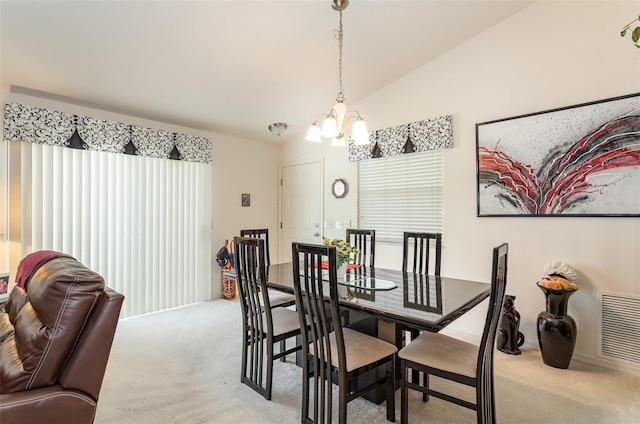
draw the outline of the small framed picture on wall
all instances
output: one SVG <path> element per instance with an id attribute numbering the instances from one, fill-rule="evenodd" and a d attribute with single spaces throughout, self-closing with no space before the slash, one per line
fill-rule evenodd
<path id="1" fill-rule="evenodd" d="M 241 203 L 242 206 L 245 207 L 249 207 L 250 205 L 250 194 L 242 194 Z"/>
<path id="2" fill-rule="evenodd" d="M 0 275 L 0 307 L 4 305 L 9 296 L 8 292 L 9 280 L 9 274 L 7 273 L 3 273 L 1 274 Z"/>

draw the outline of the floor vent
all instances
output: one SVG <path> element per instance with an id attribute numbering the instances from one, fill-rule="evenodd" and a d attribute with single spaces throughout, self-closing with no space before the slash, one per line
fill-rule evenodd
<path id="1" fill-rule="evenodd" d="M 597 356 L 630 365 L 640 367 L 640 296 L 620 293 L 598 291 L 599 303 L 599 319 Z"/>

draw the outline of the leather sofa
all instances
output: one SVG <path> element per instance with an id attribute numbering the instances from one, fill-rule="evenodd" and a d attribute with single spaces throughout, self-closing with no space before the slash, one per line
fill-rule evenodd
<path id="1" fill-rule="evenodd" d="M 35 266 L 23 287 L 18 285 L 14 287 L 4 309 L 0 311 L 0 424 L 46 423 L 51 424 L 93 423 L 101 387 L 124 296 L 106 287 L 103 278 L 71 257 L 60 255 L 43 261 Z"/>

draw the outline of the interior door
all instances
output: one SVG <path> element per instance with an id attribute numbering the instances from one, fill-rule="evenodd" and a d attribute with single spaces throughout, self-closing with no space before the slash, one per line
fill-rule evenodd
<path id="1" fill-rule="evenodd" d="M 322 244 L 322 161 L 299 164 L 283 166 L 281 171 L 280 222 L 280 245 L 279 254 L 280 262 L 291 262 L 291 243 L 295 241 L 300 242 Z"/>

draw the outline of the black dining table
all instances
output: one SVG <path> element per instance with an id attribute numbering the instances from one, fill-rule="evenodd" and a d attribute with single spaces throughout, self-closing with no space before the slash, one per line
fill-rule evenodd
<path id="1" fill-rule="evenodd" d="M 437 332 L 489 297 L 491 287 L 488 283 L 441 276 L 419 274 L 375 267 L 358 267 L 347 270 L 346 275 L 338 275 L 339 303 L 341 307 L 364 312 L 375 317 L 411 328 Z M 268 265 L 267 270 L 268 288 L 293 294 L 293 273 L 292 262 Z"/>

